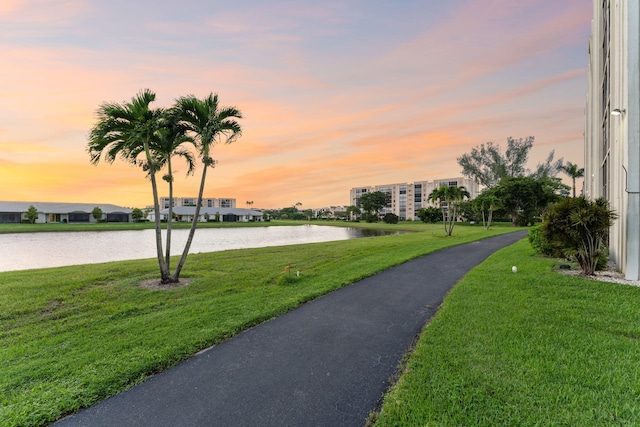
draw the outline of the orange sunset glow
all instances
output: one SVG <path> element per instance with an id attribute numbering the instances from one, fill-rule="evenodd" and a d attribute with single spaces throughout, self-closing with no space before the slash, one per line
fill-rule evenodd
<path id="1" fill-rule="evenodd" d="M 587 88 L 588 44 L 592 6 L 590 0 L 506 0 L 287 2 L 282 0 L 234 2 L 183 0 L 180 5 L 162 0 L 127 1 L 69 0 L 3 0 L 0 10 L 2 60 L 0 64 L 0 200 L 17 201 L 110 203 L 130 207 L 143 207 L 152 203 L 150 187 L 143 171 L 120 161 L 91 165 L 86 150 L 88 132 L 96 121 L 95 112 L 103 102 L 125 102 L 145 87 L 158 94 L 153 107 L 169 107 L 177 96 L 218 94 L 222 103 L 242 110 L 243 136 L 233 144 L 216 146 L 213 156 L 219 163 L 209 175 L 204 196 L 236 198 L 239 208 L 249 199 L 255 208 L 280 208 L 302 202 L 303 209 L 348 204 L 351 187 L 454 177 L 462 174 L 456 158 L 488 140 L 504 146 L 508 137 L 536 136 L 528 167 L 533 167 L 553 149 L 557 157 L 583 166 L 584 103 Z M 185 177 L 186 166 L 177 165 L 175 196 L 196 196 L 200 176 Z"/>

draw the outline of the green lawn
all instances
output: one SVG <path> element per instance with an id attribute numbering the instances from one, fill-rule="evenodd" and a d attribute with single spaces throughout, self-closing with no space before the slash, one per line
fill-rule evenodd
<path id="1" fill-rule="evenodd" d="M 515 229 L 498 225 L 488 232 L 477 226 L 456 226 L 453 237 L 445 238 L 442 226 L 406 222 L 392 228 L 417 231 L 399 235 L 315 244 L 240 250 L 190 255 L 182 275 L 192 281 L 187 287 L 158 291 L 147 290 L 138 286 L 141 280 L 157 277 L 157 262 L 146 260 L 0 273 L 0 426 L 36 426 L 43 425 L 139 383 L 150 375 L 175 365 L 198 351 L 314 298 L 402 262 L 444 247 L 464 243 Z M 300 278 L 287 280 L 283 270 L 287 266 L 302 273 Z M 377 229 L 390 226 L 377 224 Z"/>
<path id="2" fill-rule="evenodd" d="M 408 359 L 404 373 L 395 387 L 386 397 L 375 427 L 399 426 L 640 426 L 640 288 L 561 275 L 553 271 L 554 261 L 535 256 L 526 240 L 498 252 L 470 273 L 453 289 L 432 321 L 423 331 L 414 353 Z M 513 265 L 519 267 L 516 275 L 510 271 Z"/>

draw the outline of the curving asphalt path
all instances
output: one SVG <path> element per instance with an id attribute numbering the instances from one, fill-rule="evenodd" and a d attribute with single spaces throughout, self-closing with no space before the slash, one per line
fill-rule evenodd
<path id="1" fill-rule="evenodd" d="M 331 293 L 273 320 L 242 333 L 232 339 L 200 353 L 176 367 L 155 376 L 135 387 L 56 423 L 56 427 L 85 426 L 150 426 L 262 426 L 364 426 L 369 413 L 376 408 L 401 359 L 425 324 L 438 308 L 448 292 L 468 271 L 494 252 L 523 238 L 527 233 L 520 231 L 442 250 L 400 265 Z"/>

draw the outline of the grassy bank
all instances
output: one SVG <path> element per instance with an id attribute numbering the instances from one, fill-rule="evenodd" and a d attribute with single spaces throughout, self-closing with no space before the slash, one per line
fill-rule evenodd
<path id="1" fill-rule="evenodd" d="M 511 227 L 497 227 L 488 232 L 478 226 L 456 227 L 452 238 L 445 238 L 441 225 L 407 224 L 417 233 L 336 242 L 242 250 L 190 255 L 183 274 L 192 281 L 187 287 L 159 291 L 140 288 L 141 280 L 157 277 L 157 263 L 153 260 L 133 261 L 14 272 L 0 273 L 0 360 L 2 367 L 0 378 L 0 425 L 43 425 L 141 382 L 150 375 L 174 365 L 200 350 L 321 295 L 402 262 L 441 248 L 511 231 Z M 301 277 L 288 279 L 284 272 L 286 266 L 301 273 Z"/>
<path id="2" fill-rule="evenodd" d="M 130 230 L 155 229 L 155 224 L 152 222 L 140 222 L 138 223 L 58 223 L 34 224 L 0 224 L 0 234 L 13 233 L 56 232 L 79 231 L 107 231 Z M 258 227 L 288 225 L 301 225 L 305 223 L 299 221 L 272 221 L 268 222 L 230 222 L 226 223 L 218 222 L 203 222 L 198 224 L 198 228 L 219 228 L 242 227 Z M 177 229 L 190 229 L 191 223 L 186 222 L 172 222 L 172 228 Z M 162 229 L 166 228 L 166 223 L 162 223 Z"/>
<path id="3" fill-rule="evenodd" d="M 370 228 L 408 231 L 424 231 L 426 225 L 419 221 L 405 221 L 392 225 L 381 222 L 377 223 L 355 222 L 327 220 L 300 221 L 290 220 L 273 220 L 268 222 L 206 222 L 198 223 L 198 228 L 228 228 L 251 227 L 286 226 L 298 226 L 306 224 L 361 228 Z M 0 234 L 13 233 L 90 231 L 108 231 L 154 229 L 156 225 L 152 222 L 141 222 L 139 223 L 84 223 L 80 224 L 58 223 L 36 224 L 0 224 Z M 187 222 L 172 222 L 172 229 L 189 229 L 192 224 Z M 496 224 L 497 228 L 507 226 L 509 224 Z M 469 227 L 469 224 L 459 224 L 456 226 Z M 429 228 L 437 229 L 437 226 L 429 225 Z M 166 223 L 162 223 L 162 229 L 166 228 Z"/>
<path id="4" fill-rule="evenodd" d="M 425 329 L 414 352 L 409 358 L 404 375 L 386 399 L 375 426 L 588 426 L 639 425 L 640 418 L 640 288 L 561 275 L 552 271 L 554 261 L 533 256 L 529 244 L 523 241 L 494 255 L 464 278 L 449 295 L 433 320 Z M 511 273 L 511 265 L 518 265 L 518 274 Z"/>

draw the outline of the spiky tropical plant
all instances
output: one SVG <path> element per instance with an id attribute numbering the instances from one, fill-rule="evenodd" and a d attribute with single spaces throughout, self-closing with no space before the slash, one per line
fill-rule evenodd
<path id="1" fill-rule="evenodd" d="M 195 231 L 199 215 L 208 169 L 214 167 L 216 163 L 211 156 L 211 148 L 221 142 L 227 144 L 231 143 L 241 136 L 242 129 L 236 119 L 242 118 L 242 114 L 236 107 L 223 107 L 219 105 L 218 95 L 211 94 L 207 97 L 199 99 L 192 95 L 176 99 L 176 109 L 180 110 L 181 122 L 185 127 L 187 134 L 193 138 L 198 154 L 203 166 L 195 212 L 185 247 L 176 269 L 173 274 L 173 280 L 178 280 L 182 268 L 186 260 Z"/>
<path id="2" fill-rule="evenodd" d="M 609 229 L 618 215 L 610 208 L 606 199 L 600 198 L 592 201 L 582 196 L 574 198 L 565 198 L 551 207 L 543 216 L 541 231 L 541 238 L 554 249 L 577 261 L 585 275 L 594 275 L 599 259 L 605 255 Z"/>

